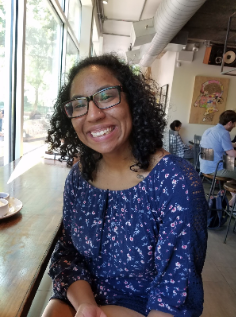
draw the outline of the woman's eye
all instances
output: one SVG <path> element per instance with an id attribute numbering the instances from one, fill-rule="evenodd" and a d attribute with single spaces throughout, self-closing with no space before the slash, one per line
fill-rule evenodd
<path id="1" fill-rule="evenodd" d="M 100 98 L 101 101 L 104 101 L 110 98 L 111 96 L 107 93 L 101 93 Z"/>
<path id="2" fill-rule="evenodd" d="M 72 106 L 74 110 L 78 110 L 87 106 L 86 105 L 85 103 L 78 100 L 76 102 L 75 100 L 72 104 Z"/>

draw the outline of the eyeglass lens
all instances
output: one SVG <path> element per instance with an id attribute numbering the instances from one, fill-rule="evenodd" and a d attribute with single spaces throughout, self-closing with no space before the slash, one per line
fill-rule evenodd
<path id="1" fill-rule="evenodd" d="M 93 100 L 96 105 L 101 109 L 104 109 L 109 108 L 119 103 L 120 103 L 120 96 L 118 88 L 111 88 L 97 93 L 93 96 Z M 67 104 L 66 103 L 65 107 L 68 117 L 76 117 L 81 116 L 87 113 L 88 107 L 88 103 L 87 99 L 84 97 L 82 98 L 78 98 L 71 101 Z"/>

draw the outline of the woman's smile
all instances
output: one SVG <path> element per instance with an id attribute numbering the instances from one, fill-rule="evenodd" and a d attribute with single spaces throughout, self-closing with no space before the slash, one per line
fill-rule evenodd
<path id="1" fill-rule="evenodd" d="M 95 138 L 100 137 L 104 135 L 110 134 L 114 129 L 114 127 L 109 127 L 102 130 L 100 130 L 92 131 L 90 132 L 93 137 Z"/>

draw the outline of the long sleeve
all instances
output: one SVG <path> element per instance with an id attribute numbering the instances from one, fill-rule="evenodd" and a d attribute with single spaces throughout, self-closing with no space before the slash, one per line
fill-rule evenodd
<path id="1" fill-rule="evenodd" d="M 50 276 L 53 280 L 53 288 L 54 294 L 53 298 L 59 298 L 66 301 L 67 299 L 66 293 L 69 286 L 74 282 L 78 280 L 85 280 L 89 282 L 91 280 L 86 259 L 81 255 L 79 253 L 74 246 L 71 237 L 71 219 L 73 212 L 73 207 L 76 196 L 76 193 L 73 188 L 73 183 L 79 180 L 75 177 L 78 175 L 75 171 L 74 167 L 70 172 L 67 178 L 65 185 L 64 194 L 63 217 L 63 233 L 56 246 L 51 259 L 51 263 L 49 273 Z"/>
<path id="2" fill-rule="evenodd" d="M 201 277 L 201 273 L 205 259 L 207 235 L 206 219 L 207 211 L 207 206 L 202 185 L 194 170 L 188 165 L 183 165 L 184 171 L 176 171 L 172 176 L 165 174 L 166 179 L 161 198 L 161 216 L 159 220 L 159 235 L 155 255 L 155 265 L 157 270 L 157 274 L 152 285 L 147 306 L 148 310 L 158 310 L 172 314 L 176 317 L 197 317 L 201 315 L 203 306 L 203 289 Z"/>

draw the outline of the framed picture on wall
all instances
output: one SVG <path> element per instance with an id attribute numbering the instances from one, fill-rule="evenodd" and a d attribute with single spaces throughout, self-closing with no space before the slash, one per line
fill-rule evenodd
<path id="1" fill-rule="evenodd" d="M 167 100 L 168 92 L 168 84 L 167 84 L 163 86 L 158 89 L 157 94 L 157 103 L 163 104 L 162 105 L 164 112 L 166 111 Z"/>
<path id="2" fill-rule="evenodd" d="M 201 124 L 216 125 L 219 121 L 219 117 L 221 113 L 225 111 L 228 92 L 229 82 L 229 78 L 223 78 L 203 76 L 196 76 L 195 80 L 192 101 L 190 112 L 190 116 L 189 123 Z"/>

